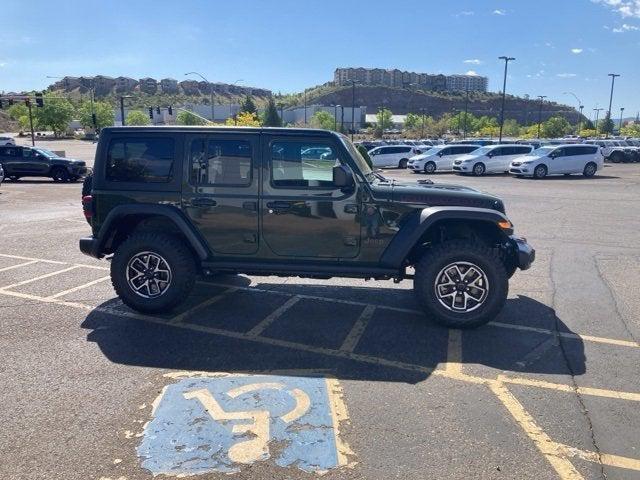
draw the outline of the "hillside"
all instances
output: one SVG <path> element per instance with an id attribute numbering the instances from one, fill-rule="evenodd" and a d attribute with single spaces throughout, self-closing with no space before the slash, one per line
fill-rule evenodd
<path id="1" fill-rule="evenodd" d="M 4 111 L 0 111 L 0 133 L 5 132 L 14 132 L 18 130 L 18 123 L 10 119 L 8 115 Z"/>
<path id="2" fill-rule="evenodd" d="M 355 86 L 355 105 L 366 105 L 368 113 L 375 113 L 381 107 L 389 108 L 394 114 L 420 113 L 423 108 L 426 115 L 436 117 L 456 111 L 465 111 L 465 92 L 457 93 L 434 92 L 377 86 Z M 350 106 L 352 102 L 352 88 L 324 85 L 307 91 L 307 104 L 339 105 Z M 539 101 L 506 95 L 505 119 L 516 119 L 520 124 L 538 122 Z M 499 117 L 501 104 L 501 94 L 472 92 L 469 95 L 468 112 L 478 116 L 486 116 Z M 579 114 L 573 107 L 553 102 L 544 102 L 542 110 L 542 121 L 554 115 L 562 116 L 572 123 L 577 123 Z M 301 106 L 303 94 L 297 94 L 286 100 Z"/>

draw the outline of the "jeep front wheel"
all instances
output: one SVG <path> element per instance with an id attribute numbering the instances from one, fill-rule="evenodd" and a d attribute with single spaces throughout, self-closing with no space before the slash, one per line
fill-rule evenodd
<path id="1" fill-rule="evenodd" d="M 451 328 L 468 328 L 480 326 L 492 320 L 501 310 L 506 300 L 508 292 L 508 275 L 500 258 L 490 249 L 478 243 L 457 240 L 435 246 L 424 255 L 417 264 L 414 282 L 414 291 L 424 310 L 438 323 Z"/>
<path id="2" fill-rule="evenodd" d="M 135 310 L 146 313 L 157 313 L 169 311 L 185 300 L 194 286 L 196 273 L 194 257 L 182 241 L 172 236 L 158 233 L 141 233 L 132 235 L 117 248 L 111 264 L 111 280 L 117 294 L 126 305 Z"/>

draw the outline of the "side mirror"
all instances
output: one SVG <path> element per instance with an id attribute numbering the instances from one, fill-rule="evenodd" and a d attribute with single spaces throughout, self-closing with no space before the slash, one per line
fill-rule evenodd
<path id="1" fill-rule="evenodd" d="M 352 172 L 346 166 L 342 165 L 338 165 L 333 167 L 333 182 L 335 186 L 339 188 L 344 189 L 352 188 L 355 184 L 354 178 Z"/>
<path id="2" fill-rule="evenodd" d="M 442 157 L 444 154 L 445 153 L 441 151 L 441 153 L 440 151 L 437 155 L 440 157 Z"/>

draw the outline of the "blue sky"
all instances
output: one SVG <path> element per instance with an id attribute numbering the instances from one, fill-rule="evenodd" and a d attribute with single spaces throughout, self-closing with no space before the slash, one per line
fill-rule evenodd
<path id="1" fill-rule="evenodd" d="M 613 111 L 616 116 L 623 105 L 626 114 L 635 116 L 640 107 L 640 0 L 433 1 L 427 0 L 363 1 L 335 0 L 232 1 L 113 1 L 57 2 L 34 0 L 3 0 L 0 34 L 0 91 L 40 89 L 51 83 L 47 75 L 92 75 L 172 77 L 181 80 L 188 71 L 197 70 L 212 81 L 233 82 L 285 92 L 295 91 L 331 80 L 336 66 L 356 66 L 396 68 L 422 72 L 464 73 L 470 70 L 489 77 L 489 90 L 500 91 L 503 65 L 496 57 L 507 54 L 518 59 L 510 65 L 507 92 L 519 95 L 546 95 L 551 99 L 574 105 L 577 100 L 562 92 L 573 91 L 585 105 L 585 114 L 597 105 L 607 107 L 611 72 L 623 74 L 616 82 Z"/>

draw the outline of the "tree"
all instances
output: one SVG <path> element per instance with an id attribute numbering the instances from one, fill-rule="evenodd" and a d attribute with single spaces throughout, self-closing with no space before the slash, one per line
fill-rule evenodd
<path id="1" fill-rule="evenodd" d="M 274 99 L 270 97 L 264 114 L 263 125 L 269 127 L 282 127 L 282 120 L 279 115 L 276 106 Z"/>
<path id="2" fill-rule="evenodd" d="M 327 111 L 319 110 L 311 117 L 310 123 L 312 127 L 317 128 L 329 130 L 333 130 L 335 125 L 335 120 L 333 116 Z"/>
<path id="3" fill-rule="evenodd" d="M 581 136 L 584 137 L 597 137 L 598 135 L 597 131 L 594 129 L 585 129 L 583 128 L 580 133 Z"/>
<path id="4" fill-rule="evenodd" d="M 254 114 L 257 113 L 257 109 L 255 104 L 251 96 L 247 95 L 244 100 L 241 104 L 240 107 L 240 111 L 243 112 L 250 113 Z"/>
<path id="5" fill-rule="evenodd" d="M 602 134 L 612 134 L 614 129 L 614 124 L 613 120 L 612 120 L 609 112 L 608 111 L 605 117 L 605 118 L 598 123 L 598 129 L 601 135 Z"/>
<path id="6" fill-rule="evenodd" d="M 192 113 L 187 111 L 181 110 L 176 117 L 176 124 L 181 125 L 207 125 L 208 121 Z"/>
<path id="7" fill-rule="evenodd" d="M 245 112 L 241 112 L 237 114 L 235 119 L 230 117 L 226 121 L 226 125 L 232 126 L 234 125 L 241 126 L 245 126 L 256 127 L 260 126 L 260 121 L 255 113 Z"/>
<path id="8" fill-rule="evenodd" d="M 546 138 L 555 138 L 562 137 L 568 133 L 571 129 L 570 123 L 563 117 L 559 117 L 555 116 L 550 118 L 542 124 L 541 135 Z"/>
<path id="9" fill-rule="evenodd" d="M 150 124 L 150 119 L 147 113 L 137 110 L 129 111 L 126 117 L 126 125 L 131 126 L 144 126 Z"/>
<path id="10" fill-rule="evenodd" d="M 624 136 L 635 137 L 640 137 L 640 124 L 638 123 L 628 123 L 622 127 L 620 131 L 620 134 Z"/>
<path id="11" fill-rule="evenodd" d="M 405 130 L 410 130 L 419 129 L 422 124 L 422 116 L 414 113 L 408 113 L 405 118 L 404 127 Z"/>
<path id="12" fill-rule="evenodd" d="M 596 130 L 592 121 L 588 119 L 586 119 L 583 124 L 582 127 L 584 130 Z"/>
<path id="13" fill-rule="evenodd" d="M 377 136 L 381 136 L 384 131 L 393 128 L 392 114 L 391 110 L 384 108 L 378 111 L 376 115 L 376 125 L 375 132 Z"/>
<path id="14" fill-rule="evenodd" d="M 84 102 L 78 111 L 80 123 L 85 127 L 93 127 L 92 113 L 95 111 L 96 117 L 96 125 L 99 130 L 105 127 L 112 126 L 114 122 L 114 111 L 112 105 L 106 102 L 94 102 L 93 109 L 90 102 Z"/>
<path id="15" fill-rule="evenodd" d="M 28 116 L 28 108 L 25 104 L 21 102 L 22 103 L 17 103 L 13 105 L 7 109 L 7 113 L 11 119 L 17 121 L 23 116 Z"/>
<path id="16" fill-rule="evenodd" d="M 522 129 L 518 123 L 515 119 L 508 119 L 504 121 L 503 130 L 503 135 L 510 137 L 518 137 L 522 134 Z"/>
<path id="17" fill-rule="evenodd" d="M 51 129 L 56 137 L 67 131 L 69 124 L 73 118 L 74 112 L 74 107 L 67 99 L 56 97 L 52 95 L 44 95 L 44 107 L 36 107 L 34 114 L 37 118 L 37 123 L 40 128 L 47 128 Z"/>

